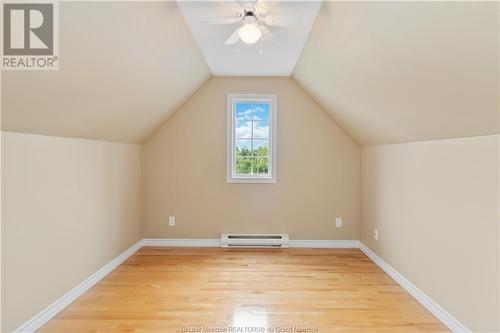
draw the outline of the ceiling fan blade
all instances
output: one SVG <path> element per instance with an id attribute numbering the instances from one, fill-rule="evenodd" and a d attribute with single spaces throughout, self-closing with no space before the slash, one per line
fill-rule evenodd
<path id="1" fill-rule="evenodd" d="M 197 17 L 198 21 L 202 23 L 213 24 L 234 24 L 240 22 L 241 19 L 238 17 Z"/>
<path id="2" fill-rule="evenodd" d="M 298 13 L 282 13 L 278 14 L 271 14 L 265 15 L 262 19 L 265 24 L 269 26 L 284 27 L 298 26 L 301 22 L 302 18 L 302 14 Z"/>
<path id="3" fill-rule="evenodd" d="M 237 43 L 239 39 L 239 28 L 237 28 L 229 37 L 225 42 L 226 45 L 233 45 Z"/>
<path id="4" fill-rule="evenodd" d="M 273 36 L 270 30 L 266 25 L 262 24 L 258 26 L 261 29 L 263 36 L 262 38 L 264 39 L 268 39 Z"/>
<path id="5" fill-rule="evenodd" d="M 238 2 L 242 8 L 247 9 L 253 9 L 257 3 L 257 0 L 238 0 Z"/>

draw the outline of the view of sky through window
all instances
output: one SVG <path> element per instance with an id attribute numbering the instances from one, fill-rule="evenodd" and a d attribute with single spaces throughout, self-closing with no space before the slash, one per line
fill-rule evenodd
<path id="1" fill-rule="evenodd" d="M 235 104 L 235 160 L 235 171 L 237 175 L 260 175 L 264 176 L 269 174 L 269 103 L 259 103 L 239 102 Z"/>

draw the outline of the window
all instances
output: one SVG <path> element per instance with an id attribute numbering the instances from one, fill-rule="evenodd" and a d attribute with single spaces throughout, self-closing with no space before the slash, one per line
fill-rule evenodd
<path id="1" fill-rule="evenodd" d="M 276 95 L 265 94 L 228 94 L 227 135 L 227 181 L 231 183 L 276 183 L 276 126 L 277 108 Z"/>

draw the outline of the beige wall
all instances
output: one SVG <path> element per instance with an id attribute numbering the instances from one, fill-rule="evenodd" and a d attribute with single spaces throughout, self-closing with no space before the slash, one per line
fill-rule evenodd
<path id="1" fill-rule="evenodd" d="M 497 332 L 499 328 L 499 244 L 498 195 L 499 159 L 499 135 L 370 147 L 362 149 L 362 223 L 361 240 L 404 276 L 474 332 Z M 379 241 L 372 237 L 374 227 L 379 230 Z"/>
<path id="2" fill-rule="evenodd" d="M 2 308 L 3 325 L 2 332 L 10 332 L 70 290 L 140 239 L 140 204 L 141 146 L 94 141 L 3 132 L 2 137 Z"/>
<path id="3" fill-rule="evenodd" d="M 310 96 L 291 78 L 212 78 L 157 131 L 143 146 L 2 132 L 2 299 L 3 331 L 11 331 L 50 304 L 141 238 L 217 238 L 221 232 L 287 232 L 294 239 L 359 239 L 465 325 L 478 332 L 499 330 L 499 227 L 498 223 L 499 135 L 360 148 Z M 230 93 L 276 93 L 278 97 L 278 184 L 227 184 L 226 179 L 226 95 Z M 168 227 L 168 215 L 177 216 L 177 226 Z M 334 228 L 337 216 L 344 218 L 344 228 Z M 375 227 L 381 232 L 378 242 L 371 236 Z"/>
<path id="4" fill-rule="evenodd" d="M 146 142 L 143 149 L 143 204 L 142 208 L 143 236 L 150 238 L 217 238 L 221 232 L 249 233 L 254 232 L 272 233 L 277 232 L 289 233 L 292 239 L 358 239 L 360 200 L 360 148 L 334 121 L 331 117 L 312 100 L 307 93 L 290 78 L 220 78 L 211 79 Z M 277 168 L 278 184 L 226 184 L 226 94 L 230 93 L 276 93 L 278 97 Z M 344 225 L 342 229 L 335 228 L 335 217 L 344 217 Z M 173 227 L 168 226 L 168 215 L 177 216 L 177 225 Z"/>

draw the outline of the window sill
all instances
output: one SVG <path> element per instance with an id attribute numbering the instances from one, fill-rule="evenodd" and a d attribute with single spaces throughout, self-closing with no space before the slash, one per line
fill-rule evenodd
<path id="1" fill-rule="evenodd" d="M 227 179 L 227 183 L 254 183 L 275 184 L 277 183 L 277 179 L 275 178 L 250 178 L 240 177 L 242 178 L 236 177 L 238 178 L 229 178 Z"/>

